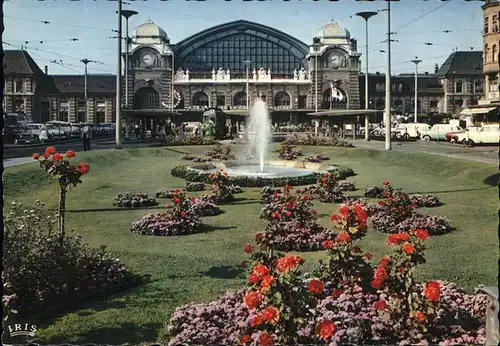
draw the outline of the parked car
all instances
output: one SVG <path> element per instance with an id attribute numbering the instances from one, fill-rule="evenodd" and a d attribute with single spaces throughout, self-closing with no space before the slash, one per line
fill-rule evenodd
<path id="1" fill-rule="evenodd" d="M 435 124 L 429 130 L 421 132 L 421 139 L 428 141 L 435 140 L 445 140 L 445 134 L 454 131 L 461 131 L 462 129 L 460 126 L 447 124 Z"/>
<path id="2" fill-rule="evenodd" d="M 4 128 L 4 137 L 5 143 L 14 144 L 18 144 L 33 143 L 38 142 L 38 135 L 31 134 L 30 130 L 25 127 L 21 126 L 9 126 Z"/>
<path id="3" fill-rule="evenodd" d="M 401 123 L 396 125 L 393 129 L 395 133 L 396 138 L 401 138 L 405 140 L 414 139 L 419 138 L 421 133 L 430 129 L 430 125 L 423 123 Z"/>
<path id="4" fill-rule="evenodd" d="M 476 130 L 476 129 L 467 128 L 465 132 L 457 135 L 457 142 L 464 144 L 470 145 L 472 146 L 476 144 L 498 144 L 500 139 L 500 129 L 499 124 L 489 124 L 482 126 Z"/>
<path id="5" fill-rule="evenodd" d="M 445 141 L 447 141 L 451 143 L 455 143 L 457 142 L 458 134 L 465 133 L 466 130 L 464 129 L 460 129 L 462 130 L 459 130 L 448 132 L 445 134 Z"/>

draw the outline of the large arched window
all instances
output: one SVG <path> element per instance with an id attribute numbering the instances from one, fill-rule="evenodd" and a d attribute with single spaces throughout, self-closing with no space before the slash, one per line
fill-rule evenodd
<path id="1" fill-rule="evenodd" d="M 347 97 L 344 91 L 340 88 L 336 88 L 332 94 L 332 89 L 328 88 L 323 94 L 323 101 L 320 109 L 343 109 L 347 108 Z"/>
<path id="2" fill-rule="evenodd" d="M 291 107 L 291 100 L 289 94 L 283 91 L 276 93 L 274 100 L 274 107 L 283 108 L 287 108 Z"/>
<path id="3" fill-rule="evenodd" d="M 484 63 L 488 63 L 489 59 L 489 49 L 488 44 L 485 44 L 484 51 Z"/>
<path id="4" fill-rule="evenodd" d="M 193 106 L 202 107 L 208 107 L 209 105 L 209 95 L 204 92 L 198 92 L 194 94 L 192 98 L 192 104 Z"/>
<path id="5" fill-rule="evenodd" d="M 134 102 L 134 109 L 160 109 L 160 98 L 158 92 L 154 88 L 150 87 L 145 87 L 140 89 L 135 93 Z"/>
<path id="6" fill-rule="evenodd" d="M 251 69 L 262 67 L 271 70 L 273 74 L 292 74 L 294 69 L 300 70 L 302 68 L 307 69 L 307 63 L 306 58 L 309 48 L 306 44 L 287 34 L 270 27 L 247 21 L 239 20 L 210 28 L 200 33 L 194 35 L 176 44 L 176 61 L 178 65 L 193 71 L 202 71 L 209 72 L 213 69 L 230 70 L 231 74 L 245 74 L 246 68 L 244 61 L 248 60 L 252 62 Z"/>
<path id="7" fill-rule="evenodd" d="M 246 92 L 242 91 L 237 93 L 236 93 L 233 100 L 233 105 L 236 107 L 242 107 L 247 105 L 247 96 Z"/>
<path id="8" fill-rule="evenodd" d="M 492 62 L 496 62 L 497 60 L 497 56 L 498 52 L 497 49 L 497 45 L 493 45 L 492 48 Z"/>

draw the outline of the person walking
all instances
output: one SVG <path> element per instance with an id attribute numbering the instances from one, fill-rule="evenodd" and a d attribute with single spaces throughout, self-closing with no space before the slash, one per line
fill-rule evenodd
<path id="1" fill-rule="evenodd" d="M 45 143 L 48 142 L 49 139 L 47 127 L 44 125 L 43 125 L 40 127 L 39 140 L 41 143 Z"/>
<path id="2" fill-rule="evenodd" d="M 86 151 L 90 150 L 90 144 L 92 136 L 92 131 L 89 125 L 87 124 L 85 124 L 82 130 L 81 136 L 83 143 L 83 147 L 84 151 Z"/>

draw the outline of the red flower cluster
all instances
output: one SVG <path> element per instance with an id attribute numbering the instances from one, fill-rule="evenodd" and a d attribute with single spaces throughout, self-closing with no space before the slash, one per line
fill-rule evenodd
<path id="1" fill-rule="evenodd" d="M 253 252 L 253 248 L 251 244 L 245 244 L 244 248 L 244 252 L 249 253 Z"/>
<path id="2" fill-rule="evenodd" d="M 263 299 L 263 296 L 258 292 L 253 292 L 253 291 L 247 293 L 244 298 L 244 302 L 248 307 L 251 310 L 258 308 L 262 303 Z"/>
<path id="3" fill-rule="evenodd" d="M 321 280 L 313 279 L 308 283 L 308 287 L 309 291 L 314 292 L 312 293 L 320 294 L 324 292 L 324 284 Z"/>
<path id="4" fill-rule="evenodd" d="M 277 260 L 276 267 L 276 271 L 282 273 L 295 268 L 302 262 L 302 258 L 299 256 L 293 256 L 287 255 Z"/>
<path id="5" fill-rule="evenodd" d="M 439 282 L 435 281 L 428 281 L 426 285 L 424 292 L 425 297 L 430 301 L 435 301 L 439 300 L 441 291 L 440 290 L 441 288 Z"/>
<path id="6" fill-rule="evenodd" d="M 425 240 L 429 238 L 429 232 L 427 230 L 423 229 L 415 229 L 413 232 L 414 235 L 418 238 L 422 240 Z"/>
<path id="7" fill-rule="evenodd" d="M 326 340 L 330 338 L 334 335 L 336 331 L 336 327 L 334 323 L 328 320 L 324 320 L 318 324 L 316 328 L 316 334 L 322 339 Z"/>
<path id="8" fill-rule="evenodd" d="M 257 264 L 253 269 L 248 279 L 249 283 L 256 284 L 260 283 L 262 292 L 263 291 L 267 291 L 275 281 L 275 278 L 271 275 L 270 274 L 270 268 L 262 264 Z"/>
<path id="9" fill-rule="evenodd" d="M 360 230 L 366 230 L 367 227 L 366 222 L 367 224 L 368 215 L 364 209 L 359 203 L 355 205 L 350 207 L 344 206 L 341 207 L 338 214 L 332 214 L 330 219 L 334 222 L 346 222 L 349 226 L 358 228 Z"/>
<path id="10" fill-rule="evenodd" d="M 262 332 L 259 337 L 258 342 L 260 346 L 270 346 L 274 345 L 274 339 L 272 335 L 271 335 L 267 332 Z"/>
<path id="11" fill-rule="evenodd" d="M 31 157 L 35 160 L 40 160 L 41 157 L 45 160 L 40 162 L 43 166 L 45 170 L 50 170 L 49 166 L 50 162 L 54 163 L 58 162 L 57 169 L 52 172 L 63 175 L 64 174 L 72 174 L 77 171 L 82 175 L 86 175 L 89 171 L 89 165 L 86 163 L 81 163 L 77 166 L 70 164 L 64 160 L 64 156 L 56 151 L 55 147 L 47 147 L 43 154 L 34 153 Z M 69 150 L 65 153 L 65 157 L 69 159 L 76 156 L 75 151 Z M 47 160 L 51 159 L 51 161 Z"/>
<path id="12" fill-rule="evenodd" d="M 374 278 L 371 283 L 371 287 L 375 289 L 380 289 L 383 282 L 389 277 L 388 272 L 388 265 L 390 261 L 390 257 L 385 257 L 380 260 L 380 261 L 378 266 L 374 273 Z"/>
<path id="13" fill-rule="evenodd" d="M 397 233 L 389 235 L 387 239 L 387 243 L 393 245 L 398 245 L 404 242 L 406 242 L 410 240 L 410 237 L 408 233 L 404 232 L 400 233 Z"/>
<path id="14" fill-rule="evenodd" d="M 414 251 L 415 250 L 414 245 L 409 242 L 405 242 L 402 247 L 403 251 L 407 254 L 412 254 Z"/>
<path id="15" fill-rule="evenodd" d="M 387 304 L 386 304 L 385 300 L 381 299 L 374 303 L 374 309 L 377 310 L 385 310 L 387 308 Z"/>
<path id="16" fill-rule="evenodd" d="M 349 242 L 353 241 L 352 240 L 351 236 L 347 233 L 344 232 L 339 234 L 335 237 L 335 242 L 345 243 Z"/>

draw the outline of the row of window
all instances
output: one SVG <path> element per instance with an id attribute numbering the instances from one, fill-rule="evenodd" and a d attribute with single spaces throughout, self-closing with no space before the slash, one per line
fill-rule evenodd
<path id="1" fill-rule="evenodd" d="M 495 43 L 491 48 L 491 53 L 488 44 L 485 44 L 484 51 L 484 63 L 495 62 L 499 61 L 498 60 L 498 55 L 499 53 L 497 45 Z"/>
<path id="2" fill-rule="evenodd" d="M 69 120 L 69 112 L 67 108 L 64 108 L 59 110 L 57 120 L 60 121 L 68 122 Z M 95 113 L 95 119 L 94 117 L 96 123 L 106 123 L 105 115 L 105 111 L 102 109 L 98 109 Z M 90 121 L 87 119 L 85 119 L 85 111 L 83 111 L 79 110 L 76 114 L 75 121 L 77 123 Z"/>
<path id="3" fill-rule="evenodd" d="M 496 14 L 492 15 L 491 28 L 491 32 L 498 32 L 499 21 L 500 15 L 500 11 Z M 485 17 L 484 20 L 484 34 L 486 34 L 490 32 L 489 29 L 490 29 L 489 22 L 489 17 Z"/>
<path id="4" fill-rule="evenodd" d="M 12 88 L 14 93 L 25 93 L 26 90 L 28 90 L 28 86 L 31 86 L 31 80 L 25 80 L 21 78 L 17 78 L 12 80 L 13 87 Z"/>

